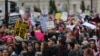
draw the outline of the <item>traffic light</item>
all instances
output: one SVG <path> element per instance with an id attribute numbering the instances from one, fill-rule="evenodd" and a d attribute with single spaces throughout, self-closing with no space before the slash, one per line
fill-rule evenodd
<path id="1" fill-rule="evenodd" d="M 16 4 L 17 6 L 16 2 L 10 1 L 10 12 L 15 12 L 16 10 Z"/>

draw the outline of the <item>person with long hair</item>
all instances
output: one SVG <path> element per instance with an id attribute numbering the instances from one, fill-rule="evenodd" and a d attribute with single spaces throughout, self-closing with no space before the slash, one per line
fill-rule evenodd
<path id="1" fill-rule="evenodd" d="M 50 55 L 48 43 L 46 42 L 41 42 L 41 46 L 42 56 L 50 56 L 49 53 Z"/>
<path id="2" fill-rule="evenodd" d="M 84 51 L 83 56 L 94 56 L 94 53 L 92 49 L 88 46 Z"/>
<path id="3" fill-rule="evenodd" d="M 97 50 L 98 52 L 97 47 L 95 41 L 96 40 L 90 40 L 90 48 L 93 50 L 95 55 L 97 55 Z"/>

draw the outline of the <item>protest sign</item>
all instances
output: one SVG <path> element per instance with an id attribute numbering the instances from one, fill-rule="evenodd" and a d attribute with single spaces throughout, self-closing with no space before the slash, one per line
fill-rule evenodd
<path id="1" fill-rule="evenodd" d="M 26 14 L 25 13 L 24 10 L 20 9 L 22 10 L 19 10 L 19 14 L 22 15 Z"/>
<path id="2" fill-rule="evenodd" d="M 41 15 L 40 14 L 39 12 L 34 12 L 33 15 L 33 17 L 37 17 Z"/>
<path id="3" fill-rule="evenodd" d="M 15 36 L 19 36 L 23 38 L 26 38 L 26 34 L 29 28 L 28 24 L 20 20 L 17 20 L 16 23 L 14 31 Z"/>
<path id="4" fill-rule="evenodd" d="M 14 30 L 14 34 L 15 36 L 19 36 L 20 27 L 21 21 L 19 20 L 17 20 L 15 26 Z"/>
<path id="5" fill-rule="evenodd" d="M 75 26 L 76 25 L 66 25 L 66 28 L 70 28 L 68 29 L 73 30 Z"/>
<path id="6" fill-rule="evenodd" d="M 84 13 L 80 14 L 80 16 L 83 23 L 84 21 L 84 19 L 86 15 L 87 14 Z"/>
<path id="7" fill-rule="evenodd" d="M 92 11 L 95 12 L 96 12 L 96 8 L 92 8 Z"/>
<path id="8" fill-rule="evenodd" d="M 48 15 L 48 9 L 43 8 L 41 11 L 41 14 L 44 15 Z"/>
<path id="9" fill-rule="evenodd" d="M 86 15 L 90 15 L 90 11 L 89 10 L 85 10 L 85 13 Z"/>
<path id="10" fill-rule="evenodd" d="M 96 29 L 96 26 L 90 23 L 86 22 L 84 22 L 83 25 L 88 27 L 92 29 Z"/>
<path id="11" fill-rule="evenodd" d="M 69 10 L 69 15 L 73 15 L 74 14 L 73 10 Z"/>
<path id="12" fill-rule="evenodd" d="M 83 12 L 81 11 L 83 10 L 79 9 L 76 11 L 80 14 Z"/>
<path id="13" fill-rule="evenodd" d="M 56 13 L 55 15 L 55 19 L 61 19 L 62 14 L 60 13 Z"/>
<path id="14" fill-rule="evenodd" d="M 20 19 L 20 17 L 18 13 L 11 13 L 9 17 L 9 23 L 8 21 L 9 25 L 14 25 L 17 19 Z"/>
<path id="15" fill-rule="evenodd" d="M 54 21 L 47 21 L 46 24 L 47 29 L 51 29 L 55 28 Z"/>
<path id="16" fill-rule="evenodd" d="M 48 16 L 44 16 L 42 17 L 41 17 L 39 21 L 40 21 L 40 24 L 43 31 L 46 31 L 47 30 L 45 22 L 46 22 L 50 19 L 49 18 Z"/>
<path id="17" fill-rule="evenodd" d="M 62 14 L 61 18 L 63 21 L 67 21 L 68 13 L 66 12 L 62 12 Z"/>

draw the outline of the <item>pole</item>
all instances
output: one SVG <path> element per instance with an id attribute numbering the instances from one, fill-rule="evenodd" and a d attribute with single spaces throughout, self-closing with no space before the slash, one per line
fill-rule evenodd
<path id="1" fill-rule="evenodd" d="M 93 0 L 91 0 L 91 11 L 93 7 Z"/>
<path id="2" fill-rule="evenodd" d="M 70 0 L 67 0 L 68 4 L 67 7 L 68 5 L 68 12 L 70 9 Z"/>
<path id="3" fill-rule="evenodd" d="M 5 0 L 5 20 L 4 21 L 7 28 L 8 26 L 8 22 L 9 18 L 8 13 L 8 0 Z"/>

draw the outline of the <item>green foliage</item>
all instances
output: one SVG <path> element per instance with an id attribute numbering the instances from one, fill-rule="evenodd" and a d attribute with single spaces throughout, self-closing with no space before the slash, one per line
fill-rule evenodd
<path id="1" fill-rule="evenodd" d="M 82 12 L 86 11 L 85 10 L 85 5 L 83 0 L 82 0 L 81 7 Z"/>
<path id="2" fill-rule="evenodd" d="M 57 9 L 55 4 L 55 0 L 50 0 L 49 3 L 49 14 L 52 14 L 57 12 Z"/>
<path id="3" fill-rule="evenodd" d="M 41 12 L 40 8 L 37 8 L 35 5 L 34 7 L 34 11 L 37 12 Z"/>

